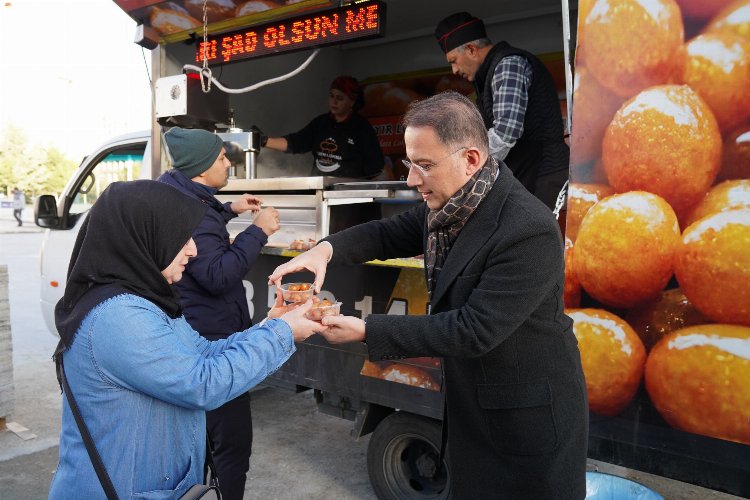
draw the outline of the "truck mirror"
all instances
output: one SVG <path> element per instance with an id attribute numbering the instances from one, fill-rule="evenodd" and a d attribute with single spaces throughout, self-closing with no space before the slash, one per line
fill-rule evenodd
<path id="1" fill-rule="evenodd" d="M 34 216 L 35 222 L 39 227 L 46 228 L 58 228 L 60 219 L 57 215 L 57 205 L 55 197 L 52 195 L 39 195 L 36 201 L 34 209 Z"/>

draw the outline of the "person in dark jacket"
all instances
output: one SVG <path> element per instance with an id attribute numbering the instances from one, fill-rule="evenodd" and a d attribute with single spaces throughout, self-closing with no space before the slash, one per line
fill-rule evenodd
<path id="1" fill-rule="evenodd" d="M 585 381 L 571 319 L 563 313 L 563 242 L 553 214 L 515 179 L 509 169 L 489 156 L 486 129 L 474 104 L 456 92 L 448 92 L 411 104 L 404 118 L 408 174 L 407 183 L 421 193 L 425 203 L 391 218 L 368 222 L 330 235 L 311 250 L 276 268 L 268 280 L 278 285 L 283 275 L 305 269 L 314 272 L 316 290 L 322 286 L 328 265 L 357 264 L 372 260 L 424 255 L 430 307 L 428 315 L 371 314 L 365 318 L 329 316 L 322 320 L 329 330 L 322 333 L 330 343 L 365 341 L 371 361 L 428 356 L 444 357 L 446 418 L 444 425 L 451 498 L 584 499 L 588 425 L 588 408 Z"/>
<path id="2" fill-rule="evenodd" d="M 261 134 L 261 146 L 288 153 L 313 153 L 314 159 L 311 175 L 359 178 L 373 178 L 382 172 L 385 160 L 374 129 L 366 119 L 357 113 L 364 103 L 362 90 L 357 80 L 350 76 L 338 76 L 330 85 L 328 102 L 329 112 L 316 117 L 301 130 L 281 137 L 266 137 Z"/>
<path id="3" fill-rule="evenodd" d="M 467 12 L 460 12 L 447 17 L 438 24 L 435 35 L 454 74 L 474 83 L 479 111 L 482 115 L 489 138 L 490 154 L 498 161 L 503 160 L 526 188 L 545 203 L 550 209 L 554 209 L 558 195 L 568 178 L 569 149 L 564 140 L 564 131 L 559 98 L 549 71 L 537 57 L 526 51 L 512 46 L 504 41 L 494 45 L 487 36 L 484 23 Z"/>
<path id="4" fill-rule="evenodd" d="M 198 250 L 198 256 L 189 262 L 182 279 L 177 285 L 184 314 L 189 324 L 208 340 L 222 339 L 251 326 L 251 318 L 242 280 L 257 259 L 268 238 L 279 229 L 279 214 L 273 207 L 260 209 L 261 199 L 249 194 L 243 195 L 233 202 L 221 203 L 215 196 L 219 189 L 227 185 L 229 163 L 220 137 L 204 130 L 174 127 L 163 136 L 172 158 L 172 169 L 157 179 L 206 204 L 210 208 L 192 235 Z M 243 498 L 252 445 L 252 425 L 249 393 L 245 392 L 217 409 L 206 412 L 206 425 L 223 498 L 227 500 Z M 252 224 L 230 241 L 226 225 L 232 219 L 249 210 L 259 212 Z"/>

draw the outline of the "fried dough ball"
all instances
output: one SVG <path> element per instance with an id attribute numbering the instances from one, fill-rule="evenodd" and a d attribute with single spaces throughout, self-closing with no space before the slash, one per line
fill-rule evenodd
<path id="1" fill-rule="evenodd" d="M 440 78 L 435 85 L 433 92 L 433 94 L 441 93 L 442 92 L 452 90 L 462 94 L 467 97 L 474 93 L 475 91 L 473 84 L 467 80 L 456 75 L 447 75 Z"/>
<path id="2" fill-rule="evenodd" d="M 382 379 L 382 371 L 380 367 L 375 363 L 368 361 L 370 360 L 365 360 L 360 373 L 361 375 L 376 378 Z"/>
<path id="3" fill-rule="evenodd" d="M 578 342 L 585 377 L 590 409 L 595 412 L 603 415 L 614 416 L 620 413 L 632 400 L 636 393 L 641 380 L 646 359 L 646 351 L 640 339 L 633 329 L 621 318 L 607 311 L 600 309 L 575 309 L 565 311 L 574 321 L 573 329 Z"/>
<path id="4" fill-rule="evenodd" d="M 580 67 L 584 64 L 585 60 L 584 50 L 586 43 L 584 42 L 582 30 L 579 30 L 577 40 L 577 46 L 575 55 L 576 71 L 577 73 Z M 582 26 L 585 20 L 594 4 L 594 0 L 579 0 L 578 5 L 578 18 L 577 25 Z"/>
<path id="5" fill-rule="evenodd" d="M 410 103 L 416 100 L 424 99 L 426 96 L 413 90 L 405 88 L 395 87 L 385 91 L 377 108 L 381 115 L 399 115 L 403 114 Z"/>
<path id="6" fill-rule="evenodd" d="M 288 290 L 291 291 L 303 291 L 308 290 L 311 288 L 310 284 L 304 283 L 300 283 L 296 284 L 293 284 L 289 285 Z"/>
<path id="7" fill-rule="evenodd" d="M 567 205 L 567 212 L 566 235 L 574 243 L 576 240 L 581 222 L 588 211 L 592 206 L 602 199 L 615 193 L 613 188 L 604 184 L 590 184 L 570 183 L 569 187 Z"/>
<path id="8" fill-rule="evenodd" d="M 364 90 L 364 106 L 360 112 L 364 116 L 389 116 L 400 115 L 404 113 L 408 104 L 415 100 L 423 99 L 425 95 L 411 88 L 399 86 L 399 83 L 404 84 L 403 82 L 381 82 L 367 85 Z"/>
<path id="9" fill-rule="evenodd" d="M 579 68 L 575 74 L 573 90 L 573 115 L 576 121 L 571 133 L 570 156 L 571 154 L 570 164 L 573 166 L 597 160 L 601 155 L 602 141 L 604 133 L 612 118 L 621 105 L 624 99 L 601 85 L 586 68 Z"/>
<path id="10" fill-rule="evenodd" d="M 645 386 L 654 405 L 669 425 L 684 431 L 742 443 L 750 444 L 750 357 L 750 328 L 735 325 L 709 324 L 681 329 L 669 334 L 652 349 L 647 361 L 645 371 Z"/>
<path id="11" fill-rule="evenodd" d="M 237 6 L 233 0 L 208 0 L 206 3 L 206 14 L 208 23 L 218 22 L 229 18 L 233 16 Z M 204 0 L 183 0 L 186 9 L 197 19 L 203 19 L 203 14 Z"/>
<path id="12" fill-rule="evenodd" d="M 580 164 L 570 168 L 570 179 L 578 183 L 597 184 L 607 185 L 608 182 L 601 158 L 600 158 L 595 163 Z"/>
<path id="13" fill-rule="evenodd" d="M 323 317 L 338 315 L 340 310 L 340 303 L 334 303 L 327 299 L 323 299 L 317 301 L 313 298 L 314 303 L 312 307 L 306 315 L 307 318 L 314 321 L 321 321 Z"/>
<path id="14" fill-rule="evenodd" d="M 579 30 L 585 42 L 585 58 L 587 67 L 603 85 L 623 97 L 629 97 L 650 86 L 674 82 L 682 69 L 684 60 L 684 28 L 680 10 L 674 0 L 654 0 L 647 2 L 636 0 L 596 0 Z"/>
<path id="15" fill-rule="evenodd" d="M 283 299 L 288 303 L 303 303 L 312 298 L 314 293 L 314 290 L 311 283 L 290 283 L 288 284 L 281 285 Z"/>
<path id="16" fill-rule="evenodd" d="M 746 39 L 750 41 L 750 0 L 739 0 L 726 7 L 714 17 L 705 29 L 705 32 L 726 31 L 733 32 L 742 36 Z"/>
<path id="17" fill-rule="evenodd" d="M 247 15 L 277 8 L 281 5 L 271 0 L 252 0 L 244 3 L 237 7 L 235 14 L 235 17 L 241 17 Z"/>
<path id="18" fill-rule="evenodd" d="M 201 22 L 190 16 L 180 11 L 169 9 L 165 9 L 154 7 L 150 12 L 149 18 L 151 26 L 163 35 L 167 35 L 178 32 L 193 29 L 201 26 Z"/>
<path id="19" fill-rule="evenodd" d="M 723 148 L 723 156 L 722 165 L 718 177 L 719 180 L 733 179 L 750 179 L 750 123 L 748 123 L 725 136 Z"/>
<path id="20" fill-rule="evenodd" d="M 564 306 L 567 308 L 571 308 L 580 307 L 581 293 L 581 288 L 580 283 L 576 277 L 573 268 L 574 243 L 566 236 L 565 241 L 564 293 Z"/>
<path id="21" fill-rule="evenodd" d="M 696 19 L 709 19 L 716 14 L 723 8 L 732 3 L 735 0 L 677 0 L 677 2 L 681 8 L 685 17 Z"/>
<path id="22" fill-rule="evenodd" d="M 603 162 L 609 183 L 618 192 L 644 190 L 661 196 L 679 213 L 698 202 L 712 185 L 721 163 L 721 137 L 715 118 L 706 103 L 687 85 L 665 85 L 651 88 L 642 92 L 625 103 L 615 115 L 605 134 L 603 145 Z"/>
<path id="23" fill-rule="evenodd" d="M 628 323 L 638 334 L 648 351 L 657 343 L 668 334 L 676 330 L 693 325 L 705 324 L 710 322 L 693 305 L 679 288 L 666 290 L 655 300 L 641 305 L 629 310 L 625 318 Z"/>
<path id="24" fill-rule="evenodd" d="M 574 272 L 584 289 L 596 300 L 615 307 L 627 308 L 651 299 L 658 295 L 668 282 L 672 274 L 674 257 L 680 234 L 677 218 L 671 207 L 661 197 L 642 191 L 635 191 L 608 197 L 600 201 L 589 210 L 581 225 L 575 245 Z"/>
<path id="25" fill-rule="evenodd" d="M 700 219 L 709 215 L 733 209 L 742 208 L 746 208 L 750 209 L 750 179 L 726 181 L 713 187 L 698 205 L 696 205 L 684 219 L 684 227 L 688 226 Z"/>
<path id="26" fill-rule="evenodd" d="M 717 32 L 700 35 L 686 44 L 687 56 L 683 80 L 704 99 L 711 109 L 722 131 L 730 130 L 742 124 L 750 115 L 750 41 L 736 34 L 727 32 Z"/>
<path id="27" fill-rule="evenodd" d="M 707 216 L 699 220 L 687 228 L 682 235 L 682 244 L 678 247 L 675 263 L 675 274 L 684 293 L 700 312 L 716 322 L 738 324 L 750 326 L 750 209 L 734 209 Z"/>
<path id="28" fill-rule="evenodd" d="M 440 387 L 435 381 L 432 376 L 422 369 L 412 366 L 395 363 L 382 370 L 382 379 L 390 381 L 405 384 L 421 388 L 435 391 L 439 391 Z"/>

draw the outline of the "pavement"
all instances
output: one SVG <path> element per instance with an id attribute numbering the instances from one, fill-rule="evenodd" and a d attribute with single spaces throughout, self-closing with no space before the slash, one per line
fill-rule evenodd
<path id="1" fill-rule="evenodd" d="M 0 500 L 32 500 L 46 498 L 57 462 L 60 425 L 61 397 L 50 358 L 58 339 L 47 330 L 39 310 L 39 292 L 40 288 L 38 254 L 44 231 L 31 222 L 33 209 L 24 210 L 24 226 L 17 226 L 10 210 L 0 211 L 0 266 L 8 265 L 10 313 L 13 348 L 13 372 L 15 388 L 15 407 L 6 420 L 12 429 L 0 430 Z M 372 500 L 376 497 L 370 485 L 366 467 L 366 456 L 369 436 L 356 440 L 350 436 L 352 422 L 320 413 L 310 391 L 296 394 L 273 388 L 263 388 L 252 393 L 252 404 L 254 435 L 253 453 L 245 494 L 246 499 L 280 500 L 307 499 Z M 614 474 L 640 482 L 669 499 L 731 500 L 738 497 L 645 473 L 591 460 L 588 469 Z"/>
<path id="2" fill-rule="evenodd" d="M 12 213 L 12 209 L 0 209 L 0 234 L 12 234 L 39 233 L 45 230 L 35 225 L 33 217 L 33 207 L 27 205 L 27 206 L 22 212 L 22 226 L 18 226 L 16 221 Z"/>

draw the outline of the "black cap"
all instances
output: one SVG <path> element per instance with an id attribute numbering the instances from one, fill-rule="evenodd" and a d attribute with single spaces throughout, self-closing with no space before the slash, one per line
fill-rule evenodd
<path id="1" fill-rule="evenodd" d="M 450 15 L 439 22 L 435 31 L 435 35 L 442 50 L 446 53 L 468 42 L 487 37 L 485 27 L 482 20 L 473 16 L 467 12 L 461 12 Z"/>

